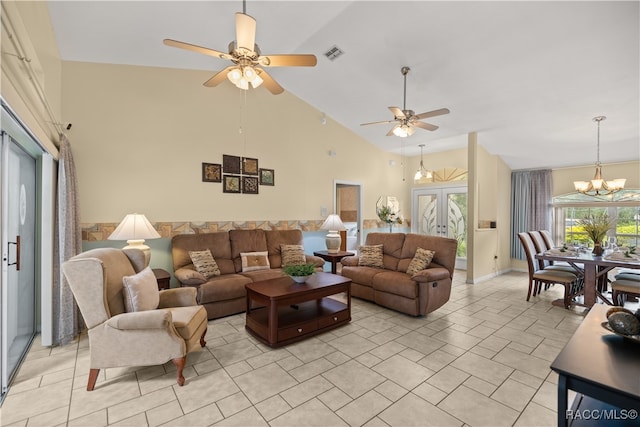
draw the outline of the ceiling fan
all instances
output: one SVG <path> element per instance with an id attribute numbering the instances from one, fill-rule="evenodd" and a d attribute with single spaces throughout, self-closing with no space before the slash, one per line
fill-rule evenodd
<path id="1" fill-rule="evenodd" d="M 394 114 L 394 120 L 380 121 L 360 124 L 362 126 L 376 124 L 392 123 L 397 122 L 393 128 L 385 136 L 390 136 L 395 135 L 401 137 L 407 137 L 412 135 L 415 131 L 416 127 L 432 131 L 438 129 L 438 126 L 429 123 L 418 121 L 427 118 L 447 114 L 450 112 L 448 108 L 443 108 L 415 115 L 413 110 L 406 110 L 406 76 L 411 69 L 405 66 L 401 68 L 401 72 L 404 77 L 404 98 L 403 109 L 396 107 L 388 107 L 390 111 Z"/>
<path id="2" fill-rule="evenodd" d="M 254 89 L 264 83 L 265 87 L 273 94 L 281 94 L 284 90 L 262 67 L 297 66 L 314 66 L 318 63 L 314 54 L 290 54 L 262 55 L 258 46 L 255 42 L 256 26 L 256 19 L 246 14 L 246 2 L 243 0 L 243 12 L 235 13 L 236 39 L 229 44 L 228 53 L 221 52 L 216 50 L 170 39 L 164 39 L 163 44 L 170 46 L 180 48 L 207 55 L 231 61 L 233 65 L 229 66 L 216 74 L 204 83 L 204 86 L 211 87 L 217 86 L 226 78 L 236 85 L 240 89 L 248 90 L 250 84 Z"/>

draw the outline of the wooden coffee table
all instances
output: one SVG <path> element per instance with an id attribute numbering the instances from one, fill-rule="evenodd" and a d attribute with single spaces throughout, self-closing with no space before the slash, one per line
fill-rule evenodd
<path id="1" fill-rule="evenodd" d="M 246 285 L 247 297 L 246 330 L 265 344 L 274 347 L 285 345 L 348 323 L 351 319 L 351 310 L 350 279 L 330 273 L 316 272 L 304 284 L 297 284 L 288 276 L 251 283 Z M 346 292 L 346 303 L 327 297 Z"/>

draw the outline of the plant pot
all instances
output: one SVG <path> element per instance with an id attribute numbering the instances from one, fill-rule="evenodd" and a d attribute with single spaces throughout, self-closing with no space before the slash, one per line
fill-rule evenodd
<path id="1" fill-rule="evenodd" d="M 604 253 L 604 249 L 602 247 L 600 243 L 595 243 L 594 246 L 592 253 L 595 256 L 600 256 Z"/>
<path id="2" fill-rule="evenodd" d="M 311 276 L 309 275 L 307 276 L 288 276 L 291 277 L 294 281 L 295 282 L 299 284 L 307 282 L 305 281 Z"/>

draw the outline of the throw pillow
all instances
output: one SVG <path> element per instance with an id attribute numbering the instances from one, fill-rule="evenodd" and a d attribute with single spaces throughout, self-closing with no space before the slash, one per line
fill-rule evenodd
<path id="1" fill-rule="evenodd" d="M 384 268 L 383 259 L 383 244 L 377 245 L 370 245 L 360 246 L 359 251 L 359 266 L 367 266 L 371 267 Z"/>
<path id="2" fill-rule="evenodd" d="M 214 276 L 219 276 L 221 273 L 219 268 L 209 249 L 203 251 L 188 251 L 193 264 L 197 272 L 201 274 L 207 279 L 208 279 Z"/>
<path id="3" fill-rule="evenodd" d="M 133 312 L 151 310 L 156 309 L 159 304 L 159 292 L 157 282 L 154 274 L 150 267 L 147 267 L 135 275 L 123 277 L 123 294 L 126 312 Z"/>
<path id="4" fill-rule="evenodd" d="M 257 270 L 270 269 L 270 265 L 267 250 L 262 252 L 255 252 L 241 253 L 242 267 L 242 272 L 245 272 Z"/>
<path id="5" fill-rule="evenodd" d="M 417 248 L 416 252 L 413 258 L 408 267 L 406 272 L 409 276 L 413 276 L 420 271 L 425 269 L 431 262 L 435 254 L 435 251 L 425 249 L 421 248 Z"/>
<path id="6" fill-rule="evenodd" d="M 282 268 L 291 265 L 299 265 L 306 264 L 306 259 L 304 254 L 304 250 L 302 245 L 291 245 L 281 244 L 281 258 Z"/>

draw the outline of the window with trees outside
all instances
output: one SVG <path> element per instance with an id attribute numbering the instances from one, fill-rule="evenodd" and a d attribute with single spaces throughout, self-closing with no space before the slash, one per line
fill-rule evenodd
<path id="1" fill-rule="evenodd" d="M 606 213 L 614 226 L 608 233 L 604 243 L 606 248 L 625 247 L 640 247 L 640 190 L 624 190 L 612 195 L 606 196 L 588 196 L 577 193 L 573 193 L 553 198 L 554 228 L 553 232 L 555 243 L 559 244 L 563 243 L 572 244 L 577 243 L 588 246 L 592 243 L 580 224 L 580 220 L 590 215 L 595 215 Z"/>

